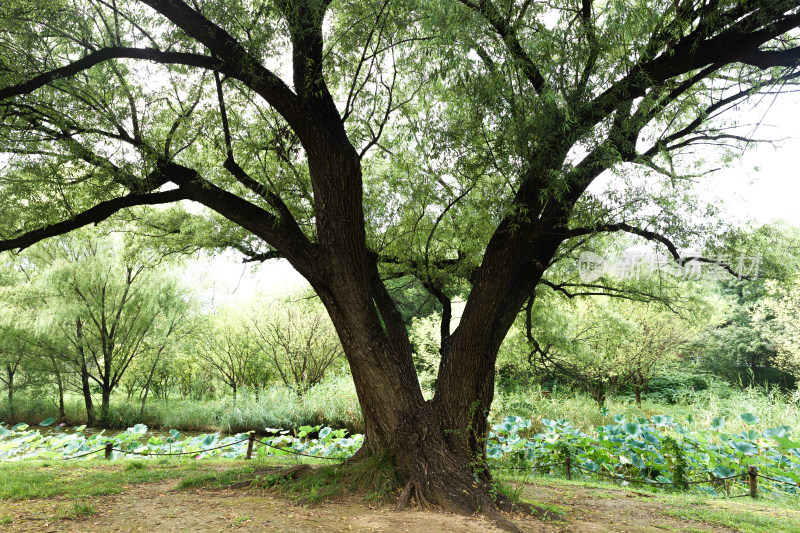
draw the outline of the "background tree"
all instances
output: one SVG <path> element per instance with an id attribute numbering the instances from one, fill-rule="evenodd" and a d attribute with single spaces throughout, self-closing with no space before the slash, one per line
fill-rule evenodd
<path id="1" fill-rule="evenodd" d="M 583 388 L 602 406 L 608 396 L 625 387 L 633 388 L 637 404 L 641 403 L 641 392 L 658 367 L 676 358 L 682 345 L 692 338 L 692 328 L 688 321 L 666 309 L 658 309 L 655 304 L 634 303 L 623 301 L 584 301 L 564 303 L 558 311 L 552 306 L 542 309 L 534 307 L 534 313 L 543 313 L 548 316 L 536 320 L 537 325 L 533 347 L 534 363 Z"/>
<path id="2" fill-rule="evenodd" d="M 38 304 L 33 310 L 37 316 L 38 332 L 58 331 L 61 337 L 60 350 L 68 354 L 81 379 L 80 389 L 83 395 L 90 425 L 95 420 L 92 390 L 96 385 L 101 395 L 100 411 L 101 420 L 107 416 L 112 392 L 119 384 L 133 361 L 148 354 L 158 358 L 179 332 L 188 308 L 188 297 L 174 278 L 153 273 L 154 264 L 148 258 L 128 256 L 121 240 L 108 238 L 102 242 L 77 238 L 62 237 L 60 242 L 40 247 L 28 256 L 35 266 L 27 286 L 16 288 L 30 301 Z"/>
<path id="3" fill-rule="evenodd" d="M 5 326 L 0 329 L 0 382 L 4 384 L 7 392 L 7 399 L 10 413 L 14 413 L 14 391 L 23 386 L 22 382 L 25 378 L 24 369 L 24 362 L 29 356 L 29 348 L 25 342 L 24 333 L 10 326 Z"/>
<path id="4" fill-rule="evenodd" d="M 729 243 L 734 243 L 743 255 L 757 261 L 759 279 L 751 280 L 720 279 L 715 288 L 724 310 L 717 323 L 705 330 L 693 343 L 692 352 L 702 367 L 735 385 L 746 386 L 757 384 L 768 386 L 778 384 L 784 388 L 793 388 L 793 380 L 779 364 L 779 340 L 791 327 L 787 322 L 775 319 L 780 312 L 775 303 L 783 291 L 790 294 L 800 261 L 800 240 L 797 229 L 779 223 L 738 229 L 718 237 L 712 247 L 711 254 L 723 254 Z"/>
<path id="5" fill-rule="evenodd" d="M 774 324 L 765 331 L 762 327 L 762 332 L 769 336 L 772 343 L 771 348 L 776 352 L 775 361 L 775 366 L 792 377 L 796 383 L 800 376 L 800 320 L 800 280 L 796 279 L 787 284 L 772 282 L 768 288 L 768 295 L 754 311 L 755 318 L 763 323 L 767 316 L 772 316 Z"/>
<path id="6" fill-rule="evenodd" d="M 245 328 L 261 352 L 269 357 L 278 375 L 285 385 L 302 393 L 319 383 L 327 371 L 343 357 L 342 349 L 332 324 L 322 309 L 316 308 L 308 302 L 304 304 L 280 304 L 268 306 L 257 306 L 259 310 L 267 307 L 272 310 L 267 314 L 263 312 L 254 313 L 250 310 Z"/>
<path id="7" fill-rule="evenodd" d="M 509 507 L 510 501 L 490 497 L 491 473 L 472 468 L 483 457 L 499 347 L 523 306 L 561 251 L 600 232 L 628 232 L 661 244 L 673 255 L 704 227 L 700 223 L 687 232 L 679 204 L 688 188 L 684 173 L 694 144 L 752 142 L 720 122 L 738 105 L 791 84 L 798 77 L 798 2 L 680 1 L 600 3 L 566 0 L 553 3 L 474 1 L 332 3 L 326 0 L 277 1 L 258 4 L 230 1 L 190 5 L 180 0 L 125 0 L 83 3 L 13 0 L 0 16 L 6 32 L 0 42 L 1 145 L 6 153 L 17 154 L 2 181 L 3 249 L 19 248 L 100 220 L 135 206 L 194 200 L 217 214 L 207 218 L 218 246 L 233 246 L 255 259 L 283 256 L 309 281 L 331 316 L 350 366 L 367 428 L 362 456 L 387 453 L 394 457 L 399 475 L 420 498 L 463 513 Z M 405 324 L 380 276 L 399 269 L 422 280 L 442 304 L 441 357 L 433 400 L 425 401 L 418 383 Z M 596 178 L 612 168 L 623 172 L 623 186 L 603 197 L 587 191 Z M 469 293 L 459 326 L 450 332 L 448 300 L 457 291 Z M 167 236 L 175 232 L 153 209 L 146 217 Z M 515 529 L 506 519 L 496 516 L 502 526 Z"/>
<path id="8" fill-rule="evenodd" d="M 235 398 L 241 388 L 259 389 L 268 384 L 270 379 L 270 369 L 269 360 L 247 328 L 245 315 L 233 309 L 224 309 L 219 312 L 201 328 L 203 332 L 197 342 L 197 355 L 202 367 L 220 382 L 229 388 Z"/>

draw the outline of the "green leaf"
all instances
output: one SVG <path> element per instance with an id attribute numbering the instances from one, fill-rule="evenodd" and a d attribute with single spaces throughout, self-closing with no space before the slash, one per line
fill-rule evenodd
<path id="1" fill-rule="evenodd" d="M 672 423 L 672 418 L 668 416 L 658 415 L 654 415 L 651 419 L 652 424 L 658 427 L 668 425 Z"/>
<path id="2" fill-rule="evenodd" d="M 53 418 L 48 418 L 43 421 L 39 423 L 39 425 L 44 427 L 52 425 L 55 421 L 55 419 Z"/>
<path id="3" fill-rule="evenodd" d="M 638 435 L 641 431 L 641 427 L 638 423 L 630 422 L 622 425 L 622 429 L 630 436 L 634 436 Z"/>
<path id="4" fill-rule="evenodd" d="M 788 426 L 781 426 L 774 428 L 770 428 L 763 431 L 763 436 L 766 438 L 784 437 L 788 436 L 789 432 L 792 429 Z"/>
<path id="5" fill-rule="evenodd" d="M 787 437 L 774 437 L 774 439 L 779 445 L 783 449 L 800 449 L 800 442 L 793 441 Z"/>
<path id="6" fill-rule="evenodd" d="M 741 420 L 748 424 L 757 424 L 760 420 L 757 416 L 751 413 L 742 413 L 740 416 Z"/>
<path id="7" fill-rule="evenodd" d="M 499 459 L 503 457 L 502 448 L 498 445 L 494 445 L 491 449 L 487 450 L 487 457 L 490 458 L 495 459 Z"/>
<path id="8" fill-rule="evenodd" d="M 752 455 L 757 454 L 759 450 L 758 447 L 749 442 L 734 442 L 733 447 L 738 450 L 738 451 L 747 455 Z"/>
<path id="9" fill-rule="evenodd" d="M 307 435 L 320 429 L 320 425 L 314 426 L 305 425 L 298 428 L 298 435 L 297 433 L 298 438 L 305 438 Z"/>
<path id="10" fill-rule="evenodd" d="M 714 468 L 713 473 L 716 477 L 720 478 L 729 477 L 737 473 L 736 471 L 721 465 Z"/>

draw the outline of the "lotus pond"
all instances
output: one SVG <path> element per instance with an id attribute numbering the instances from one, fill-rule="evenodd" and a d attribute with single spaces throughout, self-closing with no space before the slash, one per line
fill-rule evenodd
<path id="1" fill-rule="evenodd" d="M 613 423 L 600 426 L 594 432 L 585 433 L 573 427 L 568 421 L 542 419 L 543 432 L 532 432 L 532 421 L 517 417 L 508 417 L 500 424 L 493 426 L 488 438 L 487 456 L 494 468 L 511 468 L 532 471 L 547 465 L 554 465 L 549 471 L 560 468 L 569 455 L 576 474 L 585 476 L 602 475 L 627 483 L 669 487 L 700 492 L 712 495 L 738 493 L 746 488 L 748 467 L 755 466 L 759 475 L 759 492 L 764 493 L 797 494 L 800 481 L 800 442 L 792 440 L 792 427 L 782 426 L 762 430 L 752 429 L 733 434 L 724 432 L 725 418 L 717 417 L 712 420 L 711 427 L 703 431 L 691 431 L 668 416 L 656 416 L 628 421 L 621 415 L 612 417 Z M 744 412 L 740 417 L 749 427 L 759 424 L 758 416 Z M 690 416 L 686 423 L 694 424 Z"/>
<path id="2" fill-rule="evenodd" d="M 106 434 L 104 430 L 88 433 L 85 426 L 78 426 L 69 431 L 64 431 L 57 427 L 47 432 L 23 423 L 9 428 L 0 422 L 0 461 L 90 459 L 104 450 L 107 444 L 112 444 L 111 459 L 141 457 L 156 457 L 167 455 L 185 456 L 194 459 L 209 457 L 219 457 L 231 459 L 245 457 L 248 444 L 248 434 L 244 433 L 224 436 L 217 433 L 186 436 L 173 429 L 161 436 L 147 436 L 147 426 L 138 424 L 116 435 Z M 297 453 L 323 458 L 345 458 L 350 456 L 362 445 L 363 435 L 347 436 L 346 430 L 334 430 L 327 428 L 304 426 L 297 430 L 297 436 L 291 436 L 289 431 L 265 428 L 272 435 L 258 440 L 262 443 L 256 445 L 253 452 L 257 456 L 283 456 Z M 53 419 L 48 419 L 38 425 L 48 428 L 54 423 Z M 312 434 L 318 437 L 309 438 Z"/>
<path id="3" fill-rule="evenodd" d="M 743 413 L 739 417 L 750 429 L 737 433 L 726 433 L 724 417 L 714 418 L 706 430 L 690 430 L 669 416 L 655 416 L 630 420 L 621 415 L 610 417 L 612 423 L 603 425 L 588 433 L 575 428 L 566 420 L 543 419 L 537 422 L 512 415 L 493 427 L 487 439 L 487 455 L 491 467 L 554 475 L 563 473 L 566 456 L 570 457 L 573 475 L 590 477 L 598 473 L 625 482 L 690 490 L 711 495 L 741 493 L 746 487 L 747 477 L 729 478 L 746 474 L 750 466 L 756 467 L 760 476 L 759 489 L 762 493 L 797 494 L 800 481 L 800 442 L 793 440 L 793 428 L 786 426 L 758 430 L 759 418 L 751 413 Z M 85 434 L 85 427 L 78 427 L 69 433 L 57 430 L 43 433 L 54 421 L 48 418 L 38 428 L 20 424 L 10 427 L 0 424 L 0 461 L 92 459 L 110 443 L 114 449 L 110 458 L 156 457 L 166 454 L 182 454 L 191 459 L 210 457 L 239 458 L 246 456 L 248 434 L 223 435 L 217 433 L 186 436 L 174 429 L 162 436 L 145 437 L 148 428 L 140 423 L 117 435 Z M 255 456 L 287 456 L 298 453 L 321 458 L 343 459 L 353 454 L 363 443 L 363 435 L 347 435 L 346 431 L 317 426 L 303 426 L 292 436 L 289 431 L 265 428 L 272 435 L 258 440 L 254 452 Z M 690 416 L 686 423 L 694 423 Z"/>

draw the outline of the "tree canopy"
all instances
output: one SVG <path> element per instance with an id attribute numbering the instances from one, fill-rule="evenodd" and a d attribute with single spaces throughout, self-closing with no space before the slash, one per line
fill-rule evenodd
<path id="1" fill-rule="evenodd" d="M 681 248 L 714 225 L 695 211 L 688 178 L 696 178 L 699 146 L 745 146 L 756 139 L 734 127 L 741 105 L 782 92 L 798 78 L 798 1 L 697 0 L 641 1 L 380 0 L 367 2 L 307 0 L 185 2 L 181 0 L 9 0 L 0 13 L 0 150 L 10 155 L 0 180 L 0 250 L 17 249 L 117 215 L 135 218 L 163 243 L 237 248 L 253 261 L 283 256 L 309 281 L 328 311 L 349 362 L 365 418 L 366 438 L 362 455 L 390 453 L 406 486 L 400 503 L 410 495 L 462 512 L 508 508 L 511 502 L 491 498 L 488 469 L 473 470 L 485 455 L 486 415 L 492 400 L 497 351 L 527 298 L 548 281 L 548 271 L 597 234 L 624 231 L 655 242 L 678 260 Z M 418 383 L 406 326 L 383 279 L 407 277 L 432 294 L 442 305 L 441 354 L 434 398 L 425 402 Z M 450 332 L 451 297 L 462 293 L 467 301 L 458 327 Z M 607 171 L 615 171 L 618 183 L 607 193 L 590 188 Z M 182 200 L 198 202 L 208 211 L 159 208 Z"/>

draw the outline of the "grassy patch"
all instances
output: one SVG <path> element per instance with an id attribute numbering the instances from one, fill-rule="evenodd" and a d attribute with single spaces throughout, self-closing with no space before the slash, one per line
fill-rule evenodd
<path id="1" fill-rule="evenodd" d="M 64 518 L 84 518 L 96 515 L 98 511 L 96 507 L 92 503 L 81 500 L 76 500 L 71 507 L 59 517 Z"/>
<path id="2" fill-rule="evenodd" d="M 19 500 L 67 495 L 78 498 L 118 493 L 127 485 L 173 479 L 205 472 L 212 472 L 221 465 L 233 465 L 236 461 L 224 460 L 211 460 L 197 461 L 175 460 L 167 463 L 154 461 L 146 464 L 142 461 L 128 461 L 120 460 L 109 463 L 101 460 L 90 460 L 77 462 L 43 463 L 35 461 L 10 463 L 0 463 L 0 500 Z"/>
<path id="3" fill-rule="evenodd" d="M 247 481 L 255 482 L 256 475 L 259 470 L 256 466 L 250 465 L 245 466 L 236 466 L 221 472 L 205 472 L 198 475 L 193 475 L 179 482 L 176 488 L 178 490 L 182 490 L 198 488 L 222 488 Z"/>
<path id="4" fill-rule="evenodd" d="M 800 530 L 800 512 L 791 513 L 776 507 L 762 507 L 755 505 L 719 508 L 709 501 L 709 506 L 700 506 L 696 505 L 689 507 L 665 509 L 664 513 L 672 517 L 696 521 L 753 533 L 796 532 Z"/>
<path id="5" fill-rule="evenodd" d="M 657 505 L 661 514 L 665 517 L 702 523 L 711 526 L 721 526 L 748 533 L 779 533 L 800 531 L 800 501 L 794 496 L 767 498 L 761 498 L 754 502 L 743 499 L 732 500 L 724 497 L 713 498 L 700 495 L 669 493 L 649 488 L 633 488 L 592 480 L 569 480 L 538 476 L 533 478 L 534 485 L 528 485 L 522 496 L 535 495 L 541 496 L 540 491 L 554 492 L 558 501 L 571 500 L 583 489 L 594 500 L 623 500 L 653 504 Z M 513 480 L 518 481 L 523 476 L 518 476 L 501 474 L 499 477 L 507 483 Z M 696 529 L 681 527 L 680 531 L 708 531 L 705 529 Z M 544 507 L 549 505 L 525 499 L 525 501 Z M 669 531 L 671 526 L 663 524 L 655 526 Z"/>
<path id="6" fill-rule="evenodd" d="M 245 515 L 243 516 L 239 516 L 235 517 L 232 521 L 233 525 L 240 526 L 244 525 L 252 521 L 252 517 L 248 516 L 249 515 Z"/>
<path id="7" fill-rule="evenodd" d="M 136 460 L 132 460 L 126 464 L 125 469 L 126 471 L 145 470 L 147 469 L 147 465 L 144 461 Z M 160 463 L 163 465 L 164 463 Z"/>
<path id="8" fill-rule="evenodd" d="M 393 491 L 399 484 L 394 465 L 388 454 L 366 458 L 353 464 L 318 467 L 296 479 L 287 479 L 279 475 L 273 476 L 265 480 L 267 484 L 277 489 L 277 491 L 298 503 L 306 503 L 311 504 L 341 496 L 347 493 L 362 493 L 367 501 L 382 502 L 393 499 Z"/>

